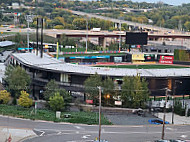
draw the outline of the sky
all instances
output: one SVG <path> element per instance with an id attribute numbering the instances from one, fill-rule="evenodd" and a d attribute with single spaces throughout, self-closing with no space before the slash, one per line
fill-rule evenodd
<path id="1" fill-rule="evenodd" d="M 190 3 L 190 0 L 133 0 L 131 1 L 140 2 L 145 2 L 156 3 L 160 1 L 161 1 L 168 4 L 175 5 L 180 5 L 184 3 Z"/>

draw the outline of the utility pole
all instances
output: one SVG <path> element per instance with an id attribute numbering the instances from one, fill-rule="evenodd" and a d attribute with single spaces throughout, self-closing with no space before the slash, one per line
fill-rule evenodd
<path id="1" fill-rule="evenodd" d="M 39 19 L 37 17 L 37 21 L 36 34 L 36 55 L 38 55 L 38 47 L 39 49 L 38 44 L 38 28 L 39 22 L 38 24 Z"/>
<path id="2" fill-rule="evenodd" d="M 119 25 L 120 30 L 119 39 L 119 53 L 121 49 L 121 19 Z"/>
<path id="3" fill-rule="evenodd" d="M 165 98 L 164 109 L 163 122 L 162 132 L 162 136 L 161 139 L 164 140 L 164 139 L 165 131 L 164 133 L 165 129 L 165 120 L 166 106 L 168 94 L 168 88 L 166 88 L 166 93 Z"/>
<path id="4" fill-rule="evenodd" d="M 43 58 L 43 18 L 41 18 L 41 58 Z"/>
<path id="5" fill-rule="evenodd" d="M 30 33 L 29 26 L 30 22 L 33 22 L 33 17 L 34 19 L 35 15 L 26 15 L 25 18 L 27 22 L 27 47 L 29 52 L 29 31 Z"/>
<path id="6" fill-rule="evenodd" d="M 88 18 L 87 16 L 86 23 L 86 33 L 87 31 L 86 36 L 86 51 L 87 53 L 88 43 Z"/>
<path id="7" fill-rule="evenodd" d="M 98 86 L 99 92 L 99 142 L 100 142 L 101 138 L 101 86 Z"/>

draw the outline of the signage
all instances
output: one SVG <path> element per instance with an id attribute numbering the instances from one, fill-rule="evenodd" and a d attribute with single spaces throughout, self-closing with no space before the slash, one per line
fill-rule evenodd
<path id="1" fill-rule="evenodd" d="M 49 48 L 48 45 L 45 45 L 45 49 L 48 49 Z"/>
<path id="2" fill-rule="evenodd" d="M 146 60 L 144 58 L 144 54 L 132 54 L 132 60 Z"/>
<path id="3" fill-rule="evenodd" d="M 174 57 L 172 56 L 160 56 L 160 58 L 159 63 L 162 64 L 173 64 Z"/>
<path id="4" fill-rule="evenodd" d="M 173 61 L 171 60 L 159 60 L 159 63 L 162 64 L 173 64 Z"/>
<path id="5" fill-rule="evenodd" d="M 122 101 L 115 101 L 115 105 L 122 105 Z"/>
<path id="6" fill-rule="evenodd" d="M 160 60 L 174 60 L 174 56 L 160 56 Z"/>
<path id="7" fill-rule="evenodd" d="M 86 100 L 86 103 L 89 104 L 93 104 L 93 100 Z"/>

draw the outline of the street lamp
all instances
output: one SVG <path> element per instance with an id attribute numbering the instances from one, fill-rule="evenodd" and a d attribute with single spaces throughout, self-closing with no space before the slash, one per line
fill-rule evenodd
<path id="1" fill-rule="evenodd" d="M 96 87 L 99 89 L 99 142 L 100 142 L 101 136 L 101 90 L 102 92 L 101 86 Z"/>
<path id="2" fill-rule="evenodd" d="M 164 110 L 163 121 L 162 134 L 161 138 L 163 141 L 164 137 L 165 133 L 164 134 L 165 128 L 165 116 L 166 110 L 166 106 L 168 95 L 168 91 L 172 91 L 167 88 L 166 89 L 166 93 L 165 97 Z"/>

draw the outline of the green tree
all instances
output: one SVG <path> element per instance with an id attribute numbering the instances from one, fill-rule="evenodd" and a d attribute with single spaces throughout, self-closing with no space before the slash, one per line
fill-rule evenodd
<path id="1" fill-rule="evenodd" d="M 114 89 L 114 83 L 110 77 L 106 78 L 103 82 L 102 86 L 103 88 L 103 92 L 106 106 L 107 105 L 113 105 L 113 96 L 115 95 L 114 92 L 115 94 Z"/>
<path id="2" fill-rule="evenodd" d="M 144 107 L 145 105 L 145 103 L 148 99 L 149 95 L 148 84 L 145 79 L 141 79 L 139 75 L 138 75 L 134 77 L 124 77 L 123 82 L 122 88 L 122 92 L 121 99 L 123 100 L 124 104 L 124 106 L 129 107 L 135 107 L 133 108 Z"/>
<path id="3" fill-rule="evenodd" d="M 33 102 L 31 98 L 29 98 L 29 94 L 25 91 L 21 91 L 21 94 L 18 100 L 18 105 L 23 106 L 21 107 L 26 107 L 27 108 L 32 106 Z"/>
<path id="4" fill-rule="evenodd" d="M 44 96 L 45 100 L 48 101 L 49 101 L 50 97 L 54 96 L 56 94 L 54 93 L 58 93 L 64 98 L 65 104 L 65 106 L 68 106 L 72 99 L 70 94 L 65 89 L 61 88 L 59 88 L 58 84 L 54 81 L 56 80 L 50 80 L 45 87 Z"/>
<path id="5" fill-rule="evenodd" d="M 51 96 L 50 99 L 49 103 L 50 107 L 53 111 L 60 111 L 64 110 L 65 105 L 63 97 L 58 93 L 60 92 L 58 92 L 53 95 L 55 96 Z"/>
<path id="6" fill-rule="evenodd" d="M 59 88 L 58 84 L 54 81 L 56 80 L 50 80 L 45 87 L 45 90 L 43 94 L 44 94 L 44 97 L 46 101 L 49 101 L 49 99 L 52 95 L 53 97 L 56 91 L 57 92 Z"/>
<path id="7" fill-rule="evenodd" d="M 183 25 L 186 27 L 187 31 L 190 31 L 190 21 L 185 21 L 187 22 Z"/>
<path id="8" fill-rule="evenodd" d="M 7 104 L 10 100 L 11 99 L 9 91 L 8 93 L 7 90 L 1 90 L 0 93 L 0 104 Z"/>
<path id="9" fill-rule="evenodd" d="M 100 74 L 99 76 L 96 72 L 96 74 L 92 75 L 88 78 L 86 79 L 84 83 L 85 89 L 85 93 L 87 93 L 88 97 L 88 99 L 92 99 L 95 104 L 97 104 L 98 100 L 99 93 L 99 89 L 96 87 L 101 86 L 102 86 L 102 80 L 100 76 Z"/>
<path id="10" fill-rule="evenodd" d="M 7 85 L 8 90 L 10 90 L 13 94 L 13 96 L 18 97 L 19 97 L 19 92 L 22 90 L 29 90 L 29 86 L 31 81 L 30 78 L 30 77 L 26 72 L 26 71 L 19 66 L 18 66 L 14 68 L 12 66 L 8 66 L 6 69 L 5 74 L 5 82 L 6 80 L 8 87 Z"/>

